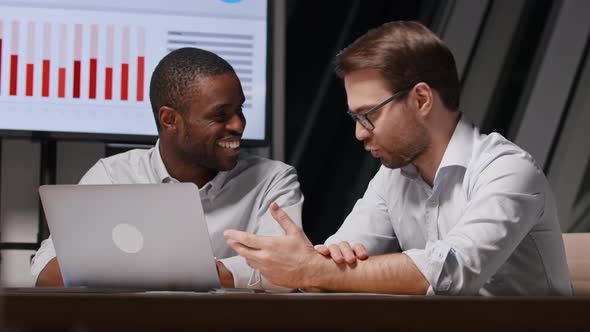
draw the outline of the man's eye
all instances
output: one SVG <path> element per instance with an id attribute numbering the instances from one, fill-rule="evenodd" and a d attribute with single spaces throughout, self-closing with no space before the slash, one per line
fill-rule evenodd
<path id="1" fill-rule="evenodd" d="M 224 112 L 220 112 L 215 114 L 214 119 L 219 122 L 222 122 L 227 120 L 227 114 Z"/>

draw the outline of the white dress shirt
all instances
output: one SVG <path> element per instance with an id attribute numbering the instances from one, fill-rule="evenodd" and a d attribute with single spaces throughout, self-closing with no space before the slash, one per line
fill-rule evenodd
<path id="1" fill-rule="evenodd" d="M 572 288 L 553 196 L 547 180 L 530 155 L 497 133 L 485 135 L 462 117 L 455 130 L 436 173 L 432 188 L 425 182 L 412 164 L 400 169 L 389 169 L 382 166 L 370 183 L 362 199 L 358 200 L 338 232 L 326 240 L 327 245 L 344 241 L 364 244 L 371 256 L 399 250 L 409 256 L 430 284 L 427 294 L 488 295 L 572 295 Z"/>
<path id="2" fill-rule="evenodd" d="M 224 230 L 231 228 L 266 235 L 281 235 L 285 233 L 270 214 L 269 205 L 275 201 L 286 211 L 296 224 L 301 227 L 301 211 L 303 199 L 295 169 L 281 162 L 242 153 L 235 168 L 226 172 L 219 172 L 216 177 L 199 189 L 199 193 L 205 214 L 214 254 L 233 275 L 235 288 L 255 288 L 277 290 L 289 290 L 271 284 L 255 270 L 247 265 L 244 258 L 240 257 L 227 245 L 223 234 Z M 148 150 L 137 149 L 99 160 L 80 180 L 79 184 L 138 184 L 179 182 L 170 176 L 162 160 L 157 146 Z M 41 244 L 32 262 L 31 271 L 35 280 L 46 265 L 56 255 L 51 236 Z"/>

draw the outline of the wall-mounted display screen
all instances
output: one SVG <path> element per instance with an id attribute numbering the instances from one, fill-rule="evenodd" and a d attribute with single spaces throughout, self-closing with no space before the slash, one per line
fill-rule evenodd
<path id="1" fill-rule="evenodd" d="M 261 142 L 267 140 L 267 40 L 267 2 L 263 0 L 122 0 L 20 0 L 16 1 L 0 1 L 0 131 L 9 134 L 13 131 L 34 133 L 39 132 L 96 135 L 97 139 L 122 136 L 132 141 L 136 138 L 154 138 L 157 134 L 149 100 L 149 84 L 152 71 L 160 59 L 172 50 L 183 47 L 199 47 L 218 54 L 232 64 L 241 80 L 246 98 L 244 108 L 247 124 L 243 139 Z"/>

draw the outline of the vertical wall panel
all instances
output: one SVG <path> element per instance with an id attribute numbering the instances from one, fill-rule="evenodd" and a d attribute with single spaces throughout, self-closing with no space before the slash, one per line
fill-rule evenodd
<path id="1" fill-rule="evenodd" d="M 586 55 L 585 63 L 569 108 L 548 172 L 548 177 L 554 190 L 561 224 L 564 231 L 570 231 L 574 227 L 585 229 L 590 229 L 590 225 L 575 225 L 576 221 L 584 215 L 576 215 L 575 211 L 584 211 L 590 208 L 587 200 L 576 201 L 577 194 L 585 189 L 583 179 L 590 166 L 590 148 L 588 135 L 590 126 L 590 81 L 590 61 Z M 585 211 L 587 216 L 589 211 Z"/>
<path id="2" fill-rule="evenodd" d="M 541 167 L 545 165 L 563 112 L 565 108 L 575 76 L 579 66 L 590 30 L 590 21 L 587 16 L 590 11 L 590 1 L 580 0 L 564 0 L 561 4 L 557 15 L 555 25 L 546 33 L 550 34 L 544 53 L 538 53 L 542 57 L 538 71 L 530 80 L 528 84 L 532 86 L 528 99 L 520 102 L 524 107 L 524 114 L 515 139 L 516 143 L 532 154 Z"/>
<path id="3" fill-rule="evenodd" d="M 478 126 L 482 126 L 500 76 L 515 32 L 522 14 L 525 3 L 525 0 L 498 0 L 492 2 L 487 19 L 469 66 L 464 74 L 461 104 L 461 109 L 467 116 L 472 121 Z"/>
<path id="4" fill-rule="evenodd" d="M 450 16 L 440 35 L 452 52 L 455 58 L 456 63 L 460 79 L 462 77 L 476 42 L 481 25 L 482 26 L 489 1 L 485 0 L 478 1 L 464 0 L 455 0 Z"/>

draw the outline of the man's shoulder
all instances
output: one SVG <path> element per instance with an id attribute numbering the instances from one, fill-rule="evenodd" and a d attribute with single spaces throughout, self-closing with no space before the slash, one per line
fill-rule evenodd
<path id="1" fill-rule="evenodd" d="M 482 189 L 487 188 L 489 184 L 494 182 L 503 183 L 503 186 L 508 186 L 510 190 L 519 191 L 543 192 L 551 190 L 546 178 L 542 169 L 530 154 L 516 144 L 510 141 L 497 133 L 492 133 L 479 142 L 480 146 L 475 149 L 474 155 L 466 171 L 466 175 L 468 187 L 473 189 L 478 188 Z"/>
<path id="2" fill-rule="evenodd" d="M 147 149 L 135 149 L 124 152 L 100 159 L 85 175 L 81 181 L 81 183 L 105 182 L 104 177 L 108 178 L 110 183 L 143 183 L 147 177 L 145 173 L 149 173 L 151 169 L 150 162 L 150 158 L 154 148 Z"/>
<path id="3" fill-rule="evenodd" d="M 493 132 L 485 136 L 477 142 L 472 159 L 468 168 L 482 170 L 489 167 L 498 166 L 511 163 L 531 170 L 539 170 L 541 169 L 537 164 L 533 157 L 526 151 L 515 143 L 505 138 L 505 137 L 498 133 Z"/>
<path id="4" fill-rule="evenodd" d="M 230 171 L 230 178 L 238 179 L 256 183 L 260 183 L 287 176 L 291 174 L 296 175 L 295 168 L 280 161 L 270 159 L 256 155 L 242 152 L 238 160 L 236 167 Z"/>
<path id="5" fill-rule="evenodd" d="M 280 172 L 294 169 L 293 167 L 283 162 L 276 160 L 274 160 L 249 153 L 241 153 L 235 170 L 259 169 L 270 172 Z"/>
<path id="6" fill-rule="evenodd" d="M 150 157 L 154 149 L 153 147 L 146 149 L 134 149 L 107 157 L 101 159 L 100 161 L 105 165 L 120 167 L 126 167 L 124 166 L 132 167 L 142 163 L 150 163 Z"/>

